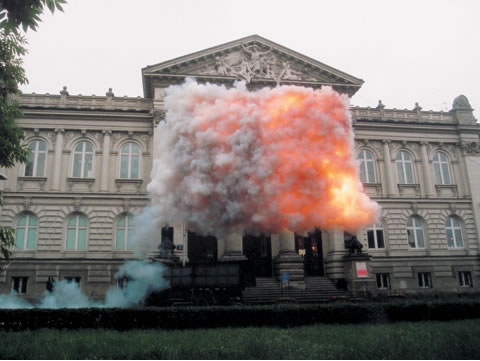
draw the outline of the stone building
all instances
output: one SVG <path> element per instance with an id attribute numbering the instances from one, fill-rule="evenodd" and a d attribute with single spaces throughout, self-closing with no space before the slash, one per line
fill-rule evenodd
<path id="1" fill-rule="evenodd" d="M 360 89 L 364 81 L 259 36 L 254 35 L 141 69 L 145 97 L 117 97 L 110 89 L 105 96 L 70 95 L 66 87 L 57 95 L 24 94 L 18 97 L 23 115 L 18 121 L 25 133 L 25 142 L 33 152 L 26 164 L 3 170 L 4 205 L 1 209 L 1 224 L 16 227 L 16 244 L 11 260 L 1 262 L 0 292 L 6 293 L 13 289 L 33 300 L 44 292 L 48 277 L 79 282 L 84 292 L 94 298 L 102 298 L 107 288 L 115 283 L 114 274 L 121 264 L 136 257 L 131 242 L 135 229 L 135 218 L 150 202 L 146 190 L 154 156 L 155 127 L 165 117 L 164 92 L 169 85 L 182 83 L 187 76 L 194 76 L 198 81 L 232 86 L 237 79 L 245 80 L 249 89 L 289 84 L 319 88 L 325 84 L 351 97 Z M 151 252 L 157 248 L 163 236 L 173 239 L 175 254 L 185 261 L 219 261 L 249 258 L 256 264 L 256 276 L 277 278 L 288 271 L 292 285 L 303 288 L 307 277 L 325 277 L 331 280 L 346 280 L 351 291 L 377 293 L 414 293 L 473 292 L 480 286 L 479 242 L 480 212 L 480 130 L 466 96 L 458 96 L 449 112 L 425 111 L 417 104 L 410 110 L 388 109 L 380 102 L 375 108 L 351 107 L 357 155 L 365 191 L 382 206 L 381 222 L 356 234 L 363 246 L 363 253 L 351 255 L 345 246 L 346 236 L 342 230 L 333 231 L 313 230 L 307 237 L 288 233 L 259 236 L 240 234 L 224 239 L 201 236 L 189 231 L 181 223 L 163 228 Z"/>

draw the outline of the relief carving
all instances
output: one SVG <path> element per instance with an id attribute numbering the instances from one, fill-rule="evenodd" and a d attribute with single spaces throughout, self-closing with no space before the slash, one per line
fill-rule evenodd
<path id="1" fill-rule="evenodd" d="M 248 42 L 232 50 L 228 53 L 213 55 L 211 60 L 205 64 L 198 59 L 193 60 L 188 63 L 173 66 L 165 71 L 168 72 L 172 71 L 177 73 L 228 76 L 243 80 L 249 83 L 254 79 L 267 79 L 278 83 L 283 80 L 333 81 L 333 79 L 327 79 L 329 74 L 323 73 L 314 74 L 310 66 L 300 61 L 280 52 L 276 51 L 270 46 L 254 42 Z"/>
<path id="2" fill-rule="evenodd" d="M 460 143 L 460 147 L 465 155 L 480 155 L 480 142 L 468 142 L 464 141 Z"/>

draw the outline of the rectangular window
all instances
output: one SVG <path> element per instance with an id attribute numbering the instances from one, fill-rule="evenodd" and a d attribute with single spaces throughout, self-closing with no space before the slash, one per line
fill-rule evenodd
<path id="1" fill-rule="evenodd" d="M 431 273 L 429 272 L 420 272 L 418 273 L 418 277 L 419 287 L 422 288 L 432 288 L 431 275 Z"/>
<path id="2" fill-rule="evenodd" d="M 33 176 L 33 169 L 34 155 L 33 153 L 29 153 L 27 157 L 27 160 L 25 164 L 25 176 Z"/>
<path id="3" fill-rule="evenodd" d="M 458 273 L 459 285 L 462 287 L 473 287 L 471 272 L 467 271 L 461 271 L 459 272 Z"/>
<path id="4" fill-rule="evenodd" d="M 132 156 L 131 161 L 131 173 L 130 178 L 134 179 L 138 179 L 139 175 L 139 156 Z"/>
<path id="5" fill-rule="evenodd" d="M 91 154 L 86 154 L 85 157 L 85 168 L 83 177 L 88 178 L 92 177 L 93 175 L 93 155 Z"/>
<path id="6" fill-rule="evenodd" d="M 81 278 L 82 277 L 72 276 L 68 276 L 63 278 L 65 279 L 65 280 L 70 283 L 71 282 L 75 282 L 76 284 L 80 284 Z"/>
<path id="7" fill-rule="evenodd" d="M 18 228 L 16 229 L 15 238 L 15 244 L 16 248 L 24 249 L 23 248 L 25 233 L 25 228 Z"/>
<path id="8" fill-rule="evenodd" d="M 74 229 L 68 229 L 67 232 L 66 249 L 70 250 L 71 249 L 75 249 L 75 236 L 76 230 Z"/>
<path id="9" fill-rule="evenodd" d="M 367 231 L 368 247 L 372 249 L 377 248 L 385 248 L 384 238 L 383 231 L 382 229 L 368 229 Z"/>
<path id="10" fill-rule="evenodd" d="M 74 157 L 73 173 L 73 177 L 81 177 L 82 158 L 82 154 L 75 154 Z"/>
<path id="11" fill-rule="evenodd" d="M 20 294 L 26 294 L 27 290 L 27 285 L 28 277 L 12 277 L 12 291 L 14 291 Z"/>
<path id="12" fill-rule="evenodd" d="M 401 162 L 397 162 L 397 163 L 398 181 L 400 184 L 404 184 L 406 183 L 405 178 L 403 167 L 403 164 Z"/>
<path id="13" fill-rule="evenodd" d="M 377 284 L 377 288 L 380 289 L 390 289 L 390 277 L 388 273 L 380 273 L 376 275 Z"/>
<path id="14" fill-rule="evenodd" d="M 122 155 L 121 157 L 120 174 L 120 178 L 128 178 L 128 156 L 126 155 Z"/>
<path id="15" fill-rule="evenodd" d="M 117 250 L 123 250 L 125 246 L 125 230 L 123 229 L 117 229 L 116 240 L 116 246 Z"/>
<path id="16" fill-rule="evenodd" d="M 44 172 L 45 164 L 46 153 L 38 153 L 36 172 L 35 176 L 42 177 L 44 176 Z"/>
<path id="17" fill-rule="evenodd" d="M 442 183 L 441 173 L 440 166 L 437 162 L 434 162 L 433 165 L 434 166 L 435 182 L 437 185 L 441 185 Z"/>

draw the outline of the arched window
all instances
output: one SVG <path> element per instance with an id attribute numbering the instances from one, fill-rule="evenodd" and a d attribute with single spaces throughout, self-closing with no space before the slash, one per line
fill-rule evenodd
<path id="1" fill-rule="evenodd" d="M 134 242 L 133 244 L 135 229 L 135 217 L 130 214 L 129 215 L 125 215 L 120 218 L 117 223 L 116 232 L 116 250 L 130 250 L 134 249 Z"/>
<path id="2" fill-rule="evenodd" d="M 66 243 L 66 250 L 86 250 L 87 244 L 87 238 L 88 224 L 87 219 L 84 215 L 78 214 L 74 214 L 70 219 L 67 224 Z"/>
<path id="3" fill-rule="evenodd" d="M 371 152 L 367 150 L 362 150 L 358 153 L 357 160 L 359 161 L 360 173 L 360 178 L 363 183 L 376 183 L 375 169 L 375 165 L 374 158 Z"/>
<path id="4" fill-rule="evenodd" d="M 377 223 L 379 224 L 373 224 L 371 227 L 367 228 L 368 249 L 369 248 L 373 249 L 376 248 L 385 248 L 384 236 L 382 223 Z"/>
<path id="5" fill-rule="evenodd" d="M 451 216 L 447 218 L 445 225 L 448 247 L 457 248 L 463 248 L 463 239 L 461 225 L 458 219 Z"/>
<path id="6" fill-rule="evenodd" d="M 433 163 L 435 178 L 435 184 L 442 185 L 447 185 L 452 184 L 451 179 L 449 168 L 449 163 L 447 158 L 444 153 L 436 152 L 433 158 Z"/>
<path id="7" fill-rule="evenodd" d="M 27 214 L 20 217 L 16 223 L 15 244 L 16 249 L 35 249 L 37 232 L 37 220 L 35 216 Z"/>
<path id="8" fill-rule="evenodd" d="M 407 228 L 408 242 L 411 248 L 425 248 L 425 240 L 423 226 L 422 222 L 416 217 L 408 217 L 407 224 Z"/>
<path id="9" fill-rule="evenodd" d="M 94 152 L 92 144 L 86 141 L 82 141 L 77 144 L 74 149 L 73 162 L 73 167 L 72 176 L 80 178 L 93 178 L 93 170 Z"/>
<path id="10" fill-rule="evenodd" d="M 122 146 L 120 154 L 120 178 L 127 179 L 139 179 L 140 157 L 140 149 L 138 145 L 134 143 L 127 143 Z"/>
<path id="11" fill-rule="evenodd" d="M 29 143 L 28 148 L 30 149 L 30 153 L 27 158 L 25 165 L 25 176 L 44 177 L 45 173 L 45 167 L 47 150 L 44 142 L 40 140 L 35 140 Z"/>
<path id="12" fill-rule="evenodd" d="M 414 184 L 413 164 L 409 154 L 404 151 L 400 151 L 396 157 L 396 161 L 398 177 L 398 182 L 401 184 Z"/>

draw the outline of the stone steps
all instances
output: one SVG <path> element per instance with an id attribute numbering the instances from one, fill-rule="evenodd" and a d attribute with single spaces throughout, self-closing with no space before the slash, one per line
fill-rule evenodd
<path id="1" fill-rule="evenodd" d="M 280 286 L 280 282 L 273 278 L 256 278 L 256 287 L 248 287 L 243 293 L 243 301 L 248 304 L 270 304 L 282 302 L 311 303 L 317 303 L 328 302 L 337 299 L 348 299 L 352 296 L 346 291 L 338 290 L 332 281 L 326 277 L 305 277 L 305 289 L 289 287 L 283 290 Z"/>

